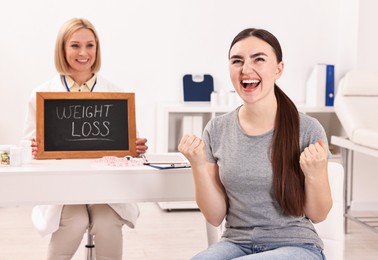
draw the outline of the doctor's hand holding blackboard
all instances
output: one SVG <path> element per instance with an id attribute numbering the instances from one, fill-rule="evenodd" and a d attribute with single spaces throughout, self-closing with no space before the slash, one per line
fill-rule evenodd
<path id="1" fill-rule="evenodd" d="M 47 259 L 59 259 L 63 255 L 72 257 L 75 253 L 80 244 L 84 234 L 88 227 L 95 238 L 96 250 L 96 259 L 109 259 L 118 260 L 122 259 L 122 228 L 125 223 L 133 229 L 139 214 L 139 210 L 136 204 L 104 204 L 94 205 L 85 205 L 37 206 L 33 208 L 32 221 L 39 233 L 43 235 L 52 234 L 48 250 Z M 101 64 L 100 42 L 95 28 L 88 20 L 84 19 L 73 18 L 62 25 L 57 37 L 55 47 L 55 64 L 58 74 L 52 79 L 35 89 L 30 98 L 25 128 L 25 139 L 33 140 L 33 154 L 37 153 L 38 149 L 36 137 L 36 92 L 124 92 L 123 89 L 117 87 L 110 83 L 98 74 Z M 136 138 L 136 151 L 138 155 L 145 153 L 148 148 L 146 138 Z"/>

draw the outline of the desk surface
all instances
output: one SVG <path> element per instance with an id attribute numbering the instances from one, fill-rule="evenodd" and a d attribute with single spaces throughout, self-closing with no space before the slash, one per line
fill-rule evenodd
<path id="1" fill-rule="evenodd" d="M 178 201 L 194 201 L 194 186 L 190 169 L 186 168 L 180 169 L 159 170 L 146 166 L 132 166 L 128 167 L 110 166 L 101 166 L 95 163 L 93 159 L 64 159 L 60 160 L 33 160 L 31 164 L 18 167 L 0 166 L 0 206 L 33 205 L 58 204 L 73 204 L 139 202 Z"/>

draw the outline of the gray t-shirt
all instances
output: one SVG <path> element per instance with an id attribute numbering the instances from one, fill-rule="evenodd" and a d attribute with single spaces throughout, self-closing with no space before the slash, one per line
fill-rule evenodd
<path id="1" fill-rule="evenodd" d="M 270 157 L 270 149 L 274 130 L 258 136 L 249 136 L 240 127 L 238 117 L 239 108 L 231 112 L 212 119 L 205 128 L 203 138 L 206 144 L 206 155 L 208 162 L 218 163 L 220 179 L 228 196 L 229 207 L 226 217 L 226 229 L 221 238 L 237 243 L 267 244 L 274 243 L 314 243 L 323 249 L 323 244 L 316 232 L 312 223 L 308 218 L 283 215 L 273 193 L 272 180 L 272 169 Z M 301 151 L 310 144 L 318 141 L 322 138 L 327 143 L 325 131 L 317 120 L 304 114 L 300 113 L 300 141 Z"/>

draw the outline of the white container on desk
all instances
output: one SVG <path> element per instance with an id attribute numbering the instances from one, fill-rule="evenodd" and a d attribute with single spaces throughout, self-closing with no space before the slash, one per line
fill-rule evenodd
<path id="1" fill-rule="evenodd" d="M 31 141 L 29 140 L 21 140 L 20 143 L 20 147 L 22 147 L 22 164 L 27 164 L 31 163 L 32 159 L 32 152 Z"/>
<path id="2" fill-rule="evenodd" d="M 13 166 L 17 166 L 17 167 L 22 165 L 22 157 L 23 147 L 16 146 L 12 146 L 10 149 L 10 165 Z"/>

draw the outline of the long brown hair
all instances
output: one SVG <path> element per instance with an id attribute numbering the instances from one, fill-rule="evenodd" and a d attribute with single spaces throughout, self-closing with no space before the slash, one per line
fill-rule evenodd
<path id="1" fill-rule="evenodd" d="M 273 175 L 273 187 L 275 196 L 278 203 L 282 209 L 283 213 L 287 215 L 300 216 L 304 215 L 305 194 L 304 185 L 304 175 L 299 164 L 300 151 L 299 136 L 300 126 L 298 110 L 295 105 L 285 93 L 275 84 L 274 91 L 277 101 L 277 112 L 275 120 L 275 124 L 271 150 L 271 155 Z M 282 61 L 282 50 L 279 42 L 276 37 L 269 32 L 262 29 L 249 28 L 240 32 L 233 40 L 229 49 L 229 53 L 234 44 L 248 37 L 256 37 L 268 43 L 273 48 L 278 63 Z"/>

